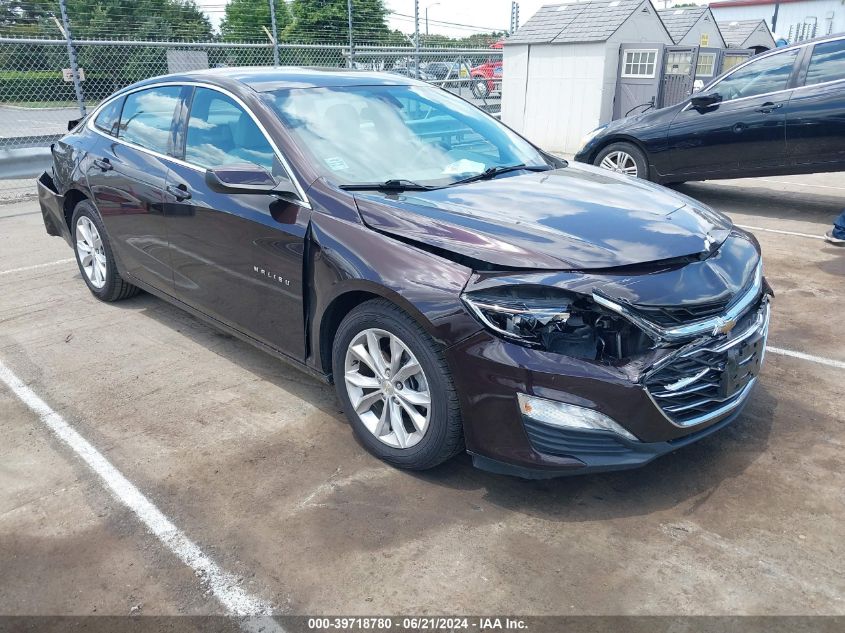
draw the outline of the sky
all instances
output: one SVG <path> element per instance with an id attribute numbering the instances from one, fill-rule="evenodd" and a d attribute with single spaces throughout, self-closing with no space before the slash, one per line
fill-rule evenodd
<path id="1" fill-rule="evenodd" d="M 428 7 L 429 33 L 456 37 L 462 37 L 477 33 L 485 33 L 509 29 L 511 0 L 441 0 L 437 2 L 433 0 L 420 0 L 420 30 L 425 33 L 425 14 Z M 389 21 L 390 27 L 408 33 L 413 33 L 414 0 L 386 0 L 385 4 L 390 12 Z M 558 4 L 567 0 L 520 0 L 520 24 L 524 24 L 543 4 Z M 226 0 L 198 0 L 197 4 L 209 14 L 215 27 L 220 23 Z M 663 8 L 665 0 L 652 0 L 658 8 Z M 706 4 L 706 0 L 677 0 L 699 4 Z M 666 0 L 670 6 L 675 3 L 670 0 Z"/>

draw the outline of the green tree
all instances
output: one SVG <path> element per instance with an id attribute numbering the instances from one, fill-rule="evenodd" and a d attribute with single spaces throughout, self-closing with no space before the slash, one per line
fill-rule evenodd
<path id="1" fill-rule="evenodd" d="M 118 38 L 148 40 L 208 40 L 212 34 L 210 21 L 192 0 L 94 0 L 67 0 L 67 11 L 72 32 L 75 38 L 86 39 L 114 39 Z M 0 0 L 0 35 L 56 37 L 61 36 L 53 18 L 61 18 L 57 0 L 28 0 L 22 3 L 11 0 Z"/>
<path id="2" fill-rule="evenodd" d="M 285 38 L 292 42 L 347 42 L 349 37 L 347 0 L 292 0 L 293 24 L 285 31 Z M 353 37 L 356 43 L 382 43 L 390 39 L 391 33 L 386 20 L 388 12 L 385 6 L 384 0 L 352 0 Z"/>
<path id="3" fill-rule="evenodd" d="M 258 41 L 267 42 L 267 37 L 262 26 L 271 31 L 271 23 L 270 6 L 268 0 L 230 0 L 225 9 L 225 16 L 221 22 L 220 27 L 222 38 L 227 41 Z M 276 39 L 281 40 L 284 32 L 290 25 L 292 21 L 291 12 L 285 0 L 274 0 L 277 29 Z"/>

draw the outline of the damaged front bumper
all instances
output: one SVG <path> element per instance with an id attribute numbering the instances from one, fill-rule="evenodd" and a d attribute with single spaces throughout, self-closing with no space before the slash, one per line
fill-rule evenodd
<path id="1" fill-rule="evenodd" d="M 721 332 L 713 327 L 690 342 L 678 345 L 632 376 L 611 366 L 603 366 L 514 345 L 482 332 L 448 352 L 456 363 L 469 363 L 471 379 L 464 370 L 456 376 L 464 410 L 466 443 L 476 466 L 494 472 L 530 478 L 542 478 L 639 467 L 660 456 L 704 438 L 735 421 L 752 392 L 764 360 L 770 315 L 769 292 L 761 276 L 752 297 L 748 292 L 735 304 L 743 307 Z M 518 392 L 599 412 L 635 436 L 556 423 L 553 419 L 519 409 Z"/>

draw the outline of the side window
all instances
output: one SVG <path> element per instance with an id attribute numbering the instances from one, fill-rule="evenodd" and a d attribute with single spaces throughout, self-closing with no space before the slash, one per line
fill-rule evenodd
<path id="1" fill-rule="evenodd" d="M 750 63 L 729 75 L 719 82 L 714 88 L 722 97 L 724 101 L 775 92 L 786 89 L 798 52 L 796 48 L 795 50 L 769 56 Z"/>
<path id="2" fill-rule="evenodd" d="M 263 167 L 272 174 L 277 176 L 281 174 L 281 167 L 276 164 L 275 153 L 267 139 L 249 114 L 231 98 L 219 92 L 204 88 L 197 88 L 192 102 L 186 137 L 185 160 L 200 167 L 210 168 L 249 163 Z"/>
<path id="3" fill-rule="evenodd" d="M 124 98 L 121 97 L 114 100 L 103 108 L 94 120 L 94 126 L 104 133 L 114 136 L 118 136 L 118 129 Z"/>
<path id="4" fill-rule="evenodd" d="M 136 92 L 127 95 L 120 121 L 118 138 L 167 155 L 170 149 L 171 132 L 175 110 L 179 102 L 181 86 L 166 86 Z"/>
<path id="5" fill-rule="evenodd" d="M 825 82 L 845 79 L 845 39 L 834 41 L 815 45 L 810 61 L 805 82 L 805 85 L 812 85 Z"/>

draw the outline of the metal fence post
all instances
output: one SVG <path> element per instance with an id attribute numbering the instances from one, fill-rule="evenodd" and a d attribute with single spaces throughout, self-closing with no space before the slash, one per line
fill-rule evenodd
<path id="1" fill-rule="evenodd" d="M 279 67 L 279 62 L 278 33 L 276 20 L 275 5 L 275 0 L 268 0 L 269 2 L 271 23 L 274 66 Z"/>
<path id="2" fill-rule="evenodd" d="M 414 0 L 414 22 L 415 32 L 414 45 L 415 51 L 414 55 L 415 61 L 415 66 L 414 75 L 416 79 L 419 79 L 420 53 L 420 42 L 419 19 L 419 0 Z"/>
<path id="3" fill-rule="evenodd" d="M 353 25 L 352 0 L 347 0 L 348 22 L 348 32 L 349 54 L 347 60 L 347 68 L 354 68 L 354 50 Z"/>
<path id="4" fill-rule="evenodd" d="M 68 17 L 66 4 L 65 0 L 59 0 L 61 14 L 65 38 L 67 43 L 67 48 L 71 72 L 76 96 L 81 117 L 86 116 L 86 109 L 77 59 L 77 53 L 72 38 Z"/>

